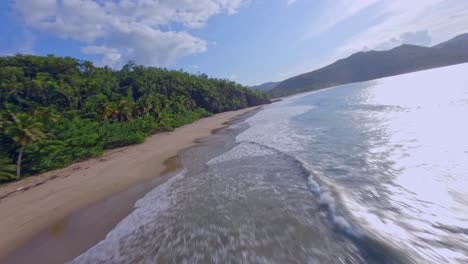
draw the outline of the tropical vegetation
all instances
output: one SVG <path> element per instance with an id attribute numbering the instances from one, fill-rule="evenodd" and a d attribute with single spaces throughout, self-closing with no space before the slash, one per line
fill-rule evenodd
<path id="1" fill-rule="evenodd" d="M 0 183 L 66 166 L 73 162 L 102 154 L 104 150 L 142 142 L 147 136 L 160 131 L 167 131 L 213 114 L 268 103 L 270 99 L 262 92 L 254 91 L 228 80 L 211 78 L 203 74 L 194 75 L 186 72 L 138 65 L 130 62 L 118 70 L 107 67 L 96 67 L 90 62 L 67 57 L 21 55 L 0 57 Z"/>

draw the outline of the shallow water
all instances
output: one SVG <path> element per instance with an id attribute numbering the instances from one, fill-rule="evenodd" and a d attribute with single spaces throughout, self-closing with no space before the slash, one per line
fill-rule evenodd
<path id="1" fill-rule="evenodd" d="M 209 139 L 206 143 L 188 150 L 181 156 L 186 170 L 149 193 L 136 204 L 136 209 L 126 218 L 100 243 L 76 259 L 74 263 L 406 263 L 468 263 L 468 146 L 466 117 L 468 113 L 468 64 L 449 67 L 338 87 L 293 97 L 266 107 L 248 119 Z"/>

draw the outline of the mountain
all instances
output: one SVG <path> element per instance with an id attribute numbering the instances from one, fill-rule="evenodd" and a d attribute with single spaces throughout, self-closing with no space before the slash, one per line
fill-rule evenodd
<path id="1" fill-rule="evenodd" d="M 431 47 L 425 47 L 405 44 L 386 51 L 376 51 L 358 52 L 344 59 L 339 60 L 323 68 L 296 76 L 283 81 L 270 91 L 273 96 L 281 96 L 320 89 L 338 85 L 364 81 L 401 74 L 456 64 L 468 62 L 468 33 Z"/>
<path id="2" fill-rule="evenodd" d="M 434 46 L 434 48 L 445 49 L 455 51 L 461 51 L 462 53 L 463 49 L 466 52 L 468 41 L 468 33 L 464 33 L 466 34 L 459 35 L 450 40 L 447 41 Z"/>
<path id="3" fill-rule="evenodd" d="M 269 91 L 275 88 L 280 82 L 267 82 L 259 85 L 249 87 L 254 90 L 263 91 Z"/>

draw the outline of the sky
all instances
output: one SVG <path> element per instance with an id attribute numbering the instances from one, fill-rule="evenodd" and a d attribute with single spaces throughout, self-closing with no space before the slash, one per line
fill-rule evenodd
<path id="1" fill-rule="evenodd" d="M 468 0 L 107 0 L 0 0 L 0 55 L 24 54 L 69 56 L 94 62 L 98 66 L 106 65 L 118 69 L 130 60 L 142 65 L 180 69 L 194 73 L 204 73 L 214 77 L 230 79 L 245 85 L 253 85 L 271 81 L 280 81 L 299 74 L 317 69 L 355 52 L 373 49 L 382 50 L 390 49 L 403 43 L 430 46 L 449 39 L 459 34 L 468 32 Z"/>

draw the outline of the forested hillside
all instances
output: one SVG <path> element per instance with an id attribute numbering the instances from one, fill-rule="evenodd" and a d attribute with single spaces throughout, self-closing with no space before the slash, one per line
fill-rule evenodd
<path id="1" fill-rule="evenodd" d="M 205 75 L 193 75 L 185 72 L 140 66 L 130 62 L 120 70 L 96 67 L 90 61 L 82 61 L 68 57 L 16 55 L 11 57 L 0 57 L 0 182 L 16 179 L 24 175 L 31 175 L 68 165 L 75 161 L 99 155 L 106 149 L 142 142 L 146 136 L 157 132 L 170 130 L 211 114 L 268 103 L 270 99 L 263 93 L 251 90 L 231 81 L 209 78 Z"/>
<path id="2" fill-rule="evenodd" d="M 390 50 L 359 52 L 320 69 L 293 77 L 283 81 L 270 91 L 273 96 L 278 97 L 303 92 L 316 90 L 338 85 L 371 80 L 401 74 L 451 65 L 468 62 L 468 34 L 462 34 L 450 40 L 431 47 L 425 47 L 413 45 L 402 45 Z"/>
<path id="3" fill-rule="evenodd" d="M 258 85 L 249 87 L 254 90 L 263 91 L 269 91 L 275 88 L 279 83 L 280 82 L 268 82 Z"/>

